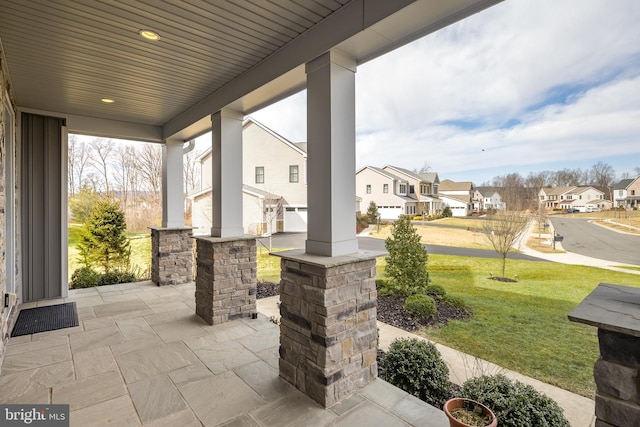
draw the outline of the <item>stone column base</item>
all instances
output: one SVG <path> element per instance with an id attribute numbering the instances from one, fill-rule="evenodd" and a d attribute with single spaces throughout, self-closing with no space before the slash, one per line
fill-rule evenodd
<path id="1" fill-rule="evenodd" d="M 375 254 L 362 252 L 338 257 L 326 257 L 310 255 L 300 251 L 288 251 L 273 254 L 281 258 L 280 308 L 281 314 L 280 337 L 280 376 L 323 406 L 329 407 L 377 378 L 377 329 L 376 316 L 377 294 L 375 283 Z"/>
<path id="2" fill-rule="evenodd" d="M 256 236 L 240 236 L 228 238 L 204 237 L 196 237 L 196 262 L 197 266 L 196 283 L 196 314 L 211 325 L 218 324 L 243 317 L 248 318 L 253 317 L 257 312 L 256 305 L 257 267 Z"/>
<path id="3" fill-rule="evenodd" d="M 594 367 L 594 377 L 596 385 L 595 407 L 596 427 L 640 427 L 640 324 L 638 320 L 638 301 L 640 301 L 640 289 L 632 287 L 601 283 L 569 315 L 569 320 L 598 327 L 598 337 L 600 356 Z"/>
<path id="4" fill-rule="evenodd" d="M 190 282 L 192 281 L 193 263 L 192 252 L 193 242 L 191 234 L 193 227 L 173 228 L 150 227 L 152 243 L 152 255 L 151 280 L 158 286 L 172 285 Z"/>

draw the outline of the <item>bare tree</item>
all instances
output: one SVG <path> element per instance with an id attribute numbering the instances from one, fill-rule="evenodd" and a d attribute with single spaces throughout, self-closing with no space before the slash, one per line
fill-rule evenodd
<path id="1" fill-rule="evenodd" d="M 121 205 L 126 214 L 135 181 L 133 177 L 136 173 L 136 151 L 132 146 L 126 145 L 128 146 L 119 146 L 116 151 L 115 156 L 117 161 L 114 165 L 115 179 L 118 190 L 120 194 Z"/>
<path id="2" fill-rule="evenodd" d="M 425 161 L 420 169 L 414 169 L 413 172 L 421 174 L 430 172 L 432 169 L 431 165 L 426 161 Z"/>
<path id="3" fill-rule="evenodd" d="M 633 170 L 637 176 L 640 176 L 640 167 L 634 167 Z"/>
<path id="4" fill-rule="evenodd" d="M 75 135 L 71 135 L 68 140 L 68 162 L 67 166 L 68 180 L 68 189 L 69 195 L 72 199 L 75 195 L 76 186 L 74 168 L 74 164 L 76 160 L 76 147 L 78 143 Z"/>
<path id="5" fill-rule="evenodd" d="M 156 198 L 160 197 L 162 173 L 162 147 L 158 144 L 146 144 L 138 151 L 137 158 L 137 166 L 140 172 L 142 180 L 146 190 L 151 191 Z"/>
<path id="6" fill-rule="evenodd" d="M 92 150 L 89 156 L 91 164 L 96 171 L 101 175 L 104 185 L 105 191 L 108 195 L 111 191 L 109 183 L 110 165 L 114 149 L 113 141 L 102 138 L 96 138 L 92 140 L 91 145 Z"/>
<path id="7" fill-rule="evenodd" d="M 613 186 L 615 182 L 615 172 L 612 166 L 605 162 L 599 161 L 591 167 L 590 172 L 590 184 L 596 186 L 607 189 L 609 193 L 609 200 L 613 200 Z"/>
<path id="8" fill-rule="evenodd" d="M 189 152 L 184 155 L 184 176 L 185 190 L 187 194 L 199 188 L 200 184 L 200 163 L 198 159 L 202 153 L 199 151 L 194 150 Z"/>
<path id="9" fill-rule="evenodd" d="M 587 170 L 583 170 L 579 168 L 573 169 L 568 169 L 566 168 L 559 171 L 555 172 L 554 177 L 554 181 L 555 186 L 560 187 L 586 185 L 589 180 L 589 173 Z"/>
<path id="10" fill-rule="evenodd" d="M 269 237 L 269 251 L 273 250 L 272 249 L 272 236 L 275 231 L 277 231 L 277 221 L 283 217 L 284 211 L 283 201 L 282 197 L 276 195 L 272 195 L 264 198 L 263 201 L 263 215 Z M 276 226 L 276 230 L 273 231 L 274 223 Z"/>
<path id="11" fill-rule="evenodd" d="M 517 172 L 494 178 L 491 183 L 491 187 L 495 188 L 500 194 L 502 200 L 510 209 L 517 210 L 528 209 L 530 202 L 525 191 L 525 179 Z"/>
<path id="12" fill-rule="evenodd" d="M 514 245 L 517 241 L 525 232 L 531 220 L 531 216 L 523 213 L 511 210 L 506 210 L 502 211 L 498 211 L 494 214 L 489 216 L 483 228 L 486 236 L 496 252 L 502 257 L 502 277 L 505 278 L 505 271 L 507 254 L 511 251 Z"/>
<path id="13" fill-rule="evenodd" d="M 69 138 L 68 147 L 68 160 L 69 192 L 70 196 L 74 197 L 77 190 L 83 186 L 85 182 L 85 170 L 89 160 L 89 149 L 88 145 L 78 140 L 76 136 L 72 134 Z"/>

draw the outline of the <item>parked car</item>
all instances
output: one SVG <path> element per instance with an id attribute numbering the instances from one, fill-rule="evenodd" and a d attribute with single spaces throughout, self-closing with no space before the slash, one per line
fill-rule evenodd
<path id="1" fill-rule="evenodd" d="M 573 208 L 569 208 L 565 211 L 568 213 L 578 213 L 581 212 L 577 209 Z"/>

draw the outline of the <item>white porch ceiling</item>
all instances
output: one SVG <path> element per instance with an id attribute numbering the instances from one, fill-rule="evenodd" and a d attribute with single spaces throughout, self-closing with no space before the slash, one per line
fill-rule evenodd
<path id="1" fill-rule="evenodd" d="M 209 114 L 228 106 L 247 114 L 305 88 L 304 63 L 336 46 L 362 63 L 490 6 L 501 0 L 238 0 L 0 0 L 0 39 L 10 74 L 11 88 L 19 108 L 53 113 L 68 117 L 70 130 L 93 134 L 112 132 L 111 136 L 150 140 L 172 137 L 188 139 L 208 129 Z M 137 35 L 142 28 L 158 32 L 161 38 L 153 43 Z M 100 102 L 102 98 L 114 99 L 113 105 Z"/>

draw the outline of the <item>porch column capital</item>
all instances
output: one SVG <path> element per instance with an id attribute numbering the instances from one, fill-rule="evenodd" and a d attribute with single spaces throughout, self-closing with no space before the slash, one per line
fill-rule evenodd
<path id="1" fill-rule="evenodd" d="M 163 141 L 162 150 L 162 227 L 184 227 L 184 194 L 183 161 L 183 149 L 184 141 L 176 139 L 167 139 Z"/>
<path id="2" fill-rule="evenodd" d="M 243 114 L 235 110 L 226 108 L 211 114 L 212 128 L 212 222 L 211 237 L 225 237 L 242 236 L 244 232 L 243 222 L 242 185 L 242 128 Z"/>
<path id="3" fill-rule="evenodd" d="M 306 244 L 306 253 L 333 257 L 358 252 L 358 245 L 355 229 L 355 77 L 356 65 L 354 60 L 341 51 L 332 50 L 306 64 L 307 82 L 308 184 L 308 237 Z"/>

